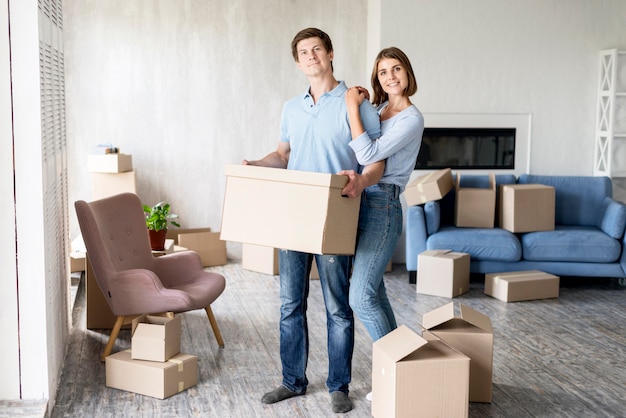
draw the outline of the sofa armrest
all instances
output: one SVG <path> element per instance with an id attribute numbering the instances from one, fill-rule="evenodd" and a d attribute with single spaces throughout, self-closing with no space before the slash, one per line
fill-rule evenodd
<path id="1" fill-rule="evenodd" d="M 431 235 L 439 231 L 441 222 L 441 209 L 440 205 L 438 201 L 429 201 L 424 206 L 424 211 L 427 235 Z"/>
<path id="2" fill-rule="evenodd" d="M 424 210 L 424 206 L 418 205 L 420 206 L 411 206 L 407 208 L 406 227 L 406 233 L 405 237 L 406 243 L 406 265 L 407 271 L 417 271 L 417 255 L 426 250 L 426 241 L 428 236 Z"/>
<path id="3" fill-rule="evenodd" d="M 626 227 L 626 205 L 609 197 L 606 197 L 603 202 L 604 212 L 599 226 L 602 231 L 613 238 L 617 239 L 621 239 L 624 235 Z"/>

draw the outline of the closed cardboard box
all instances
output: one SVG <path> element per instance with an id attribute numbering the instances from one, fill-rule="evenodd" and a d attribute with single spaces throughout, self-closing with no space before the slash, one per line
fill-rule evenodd
<path id="1" fill-rule="evenodd" d="M 378 418 L 397 417 L 468 417 L 468 408 L 469 358 L 435 337 L 430 340 L 423 338 L 404 325 L 402 325 L 373 343 L 372 358 L 372 416 Z"/>
<path id="2" fill-rule="evenodd" d="M 405 188 L 404 195 L 407 205 L 411 206 L 423 204 L 427 202 L 442 199 L 454 186 L 450 168 L 446 169 L 435 171 L 412 180 Z"/>
<path id="3" fill-rule="evenodd" d="M 86 267 L 86 252 L 70 252 L 70 272 L 81 272 L 85 271 Z"/>
<path id="4" fill-rule="evenodd" d="M 185 390 L 197 384 L 198 380 L 198 362 L 197 356 L 180 353 L 165 362 L 157 362 L 132 359 L 130 349 L 110 355 L 106 359 L 105 371 L 106 375 L 106 386 L 157 398 L 162 399 L 169 397 Z"/>
<path id="5" fill-rule="evenodd" d="M 204 267 L 223 265 L 227 263 L 227 254 L 226 243 L 220 239 L 220 232 L 194 232 L 192 233 L 179 233 L 178 238 L 178 243 L 183 247 L 197 252 L 201 258 Z"/>
<path id="6" fill-rule="evenodd" d="M 347 182 L 347 177 L 333 174 L 318 173 L 242 165 L 226 165 L 225 172 L 227 177 L 221 229 L 221 240 L 239 242 L 317 254 L 354 254 L 360 202 L 360 198 L 348 198 L 342 196 L 341 191 Z"/>
<path id="7" fill-rule="evenodd" d="M 469 290 L 470 268 L 470 255 L 465 253 L 455 252 L 448 250 L 428 250 L 418 254 L 418 265 L 416 291 L 421 294 L 452 298 L 467 292 Z"/>
<path id="8" fill-rule="evenodd" d="M 455 226 L 460 227 L 494 228 L 495 218 L 496 196 L 496 187 L 495 176 L 492 172 L 489 176 L 490 188 L 474 188 L 460 187 L 460 182 L 461 174 L 457 172 L 456 181 L 455 212 Z"/>
<path id="9" fill-rule="evenodd" d="M 86 289 L 86 325 L 88 329 L 112 329 L 117 317 L 112 312 L 96 280 L 94 271 L 89 260 L 89 256 L 86 252 L 85 264 L 86 263 L 85 279 Z M 124 330 L 130 328 L 130 324 L 123 326 Z"/>
<path id="10" fill-rule="evenodd" d="M 469 402 L 491 402 L 492 398 L 493 339 L 493 331 L 489 317 L 464 305 L 460 304 L 460 316 L 455 316 L 454 309 L 454 303 L 452 302 L 423 315 L 423 326 L 426 330 L 442 340 L 447 344 L 470 358 L 470 373 Z"/>
<path id="11" fill-rule="evenodd" d="M 136 178 L 135 171 L 132 170 L 121 173 L 92 173 L 93 199 L 95 200 L 127 192 L 132 193 L 136 193 Z"/>
<path id="12" fill-rule="evenodd" d="M 89 172 L 98 173 L 120 173 L 132 170 L 132 155 L 128 154 L 114 153 L 109 154 L 98 155 L 92 154 L 88 155 L 88 162 L 87 167 Z"/>
<path id="13" fill-rule="evenodd" d="M 502 185 L 500 189 L 499 221 L 500 227 L 514 233 L 554 230 L 555 222 L 555 191 L 554 187 L 538 184 L 516 184 L 514 185 Z"/>
<path id="14" fill-rule="evenodd" d="M 181 316 L 170 317 L 144 314 L 139 316 L 132 321 L 131 354 L 131 358 L 141 360 L 164 362 L 180 352 L 181 328 Z"/>
<path id="15" fill-rule="evenodd" d="M 243 243 L 242 248 L 242 268 L 248 270 L 254 271 L 266 274 L 275 275 L 279 274 L 278 249 L 271 247 Z"/>
<path id="16" fill-rule="evenodd" d="M 554 275 L 536 270 L 498 273 L 485 274 L 485 286 L 484 290 L 485 294 L 506 302 L 511 302 L 532 300 L 550 298 L 558 298 L 559 294 L 559 276 Z"/>

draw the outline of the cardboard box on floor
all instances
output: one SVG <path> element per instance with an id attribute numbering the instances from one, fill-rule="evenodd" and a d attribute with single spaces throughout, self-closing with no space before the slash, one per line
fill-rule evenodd
<path id="1" fill-rule="evenodd" d="M 404 193 L 405 201 L 408 206 L 413 206 L 423 204 L 429 201 L 439 200 L 445 196 L 454 186 L 451 170 L 448 168 L 441 170 L 435 171 L 425 175 L 416 178 L 407 184 Z"/>
<path id="2" fill-rule="evenodd" d="M 457 172 L 456 179 L 455 214 L 455 226 L 460 227 L 494 228 L 495 218 L 496 196 L 496 189 L 495 174 L 489 173 L 490 188 L 474 188 L 460 187 L 461 172 Z"/>
<path id="3" fill-rule="evenodd" d="M 106 386 L 157 398 L 162 399 L 169 397 L 185 390 L 197 384 L 198 380 L 198 360 L 196 356 L 182 353 L 176 355 L 165 362 L 158 362 L 132 359 L 130 349 L 107 356 L 105 362 Z"/>
<path id="4" fill-rule="evenodd" d="M 89 172 L 98 173 L 120 173 L 132 170 L 132 155 L 128 154 L 114 153 L 104 154 L 100 155 L 92 154 L 88 155 L 87 168 Z"/>
<path id="5" fill-rule="evenodd" d="M 178 241 L 179 245 L 186 248 L 197 252 L 200 256 L 204 267 L 223 265 L 227 263 L 227 250 L 225 241 L 220 239 L 220 232 L 186 232 L 178 234 Z"/>
<path id="6" fill-rule="evenodd" d="M 70 252 L 70 272 L 81 272 L 85 271 L 86 267 L 86 252 Z"/>
<path id="7" fill-rule="evenodd" d="M 333 174 L 318 173 L 242 165 L 226 165 L 225 172 L 227 177 L 221 231 L 221 240 L 240 242 L 318 254 L 353 254 L 355 249 L 360 199 L 343 197 L 341 191 L 347 182 L 347 177 Z"/>
<path id="8" fill-rule="evenodd" d="M 559 294 L 559 276 L 554 275 L 536 270 L 530 270 L 528 271 L 509 272 L 485 274 L 485 282 L 484 293 L 497 299 L 507 302 L 511 302 L 532 300 L 550 298 L 558 298 Z"/>
<path id="9" fill-rule="evenodd" d="M 489 403 L 492 399 L 493 338 L 493 331 L 489 317 L 460 303 L 460 316 L 455 316 L 454 309 L 454 301 L 439 308 L 424 314 L 422 324 L 425 329 L 424 334 L 431 333 L 442 340 L 447 344 L 470 358 L 470 369 L 469 402 L 482 402 Z"/>
<path id="10" fill-rule="evenodd" d="M 166 361 L 180 352 L 181 330 L 181 315 L 172 317 L 152 315 L 147 315 L 143 314 L 132 320 L 131 355 L 131 359 L 162 362 Z"/>
<path id="11" fill-rule="evenodd" d="M 499 223 L 500 227 L 514 233 L 554 230 L 555 224 L 555 191 L 554 187 L 538 184 L 516 184 L 512 185 L 502 185 L 500 188 L 499 198 L 500 202 L 499 207 Z"/>
<path id="12" fill-rule="evenodd" d="M 428 341 L 402 324 L 393 331 L 373 343 L 372 358 L 372 400 L 371 413 L 374 418 L 399 417 L 468 417 L 468 390 L 470 359 L 432 335 Z"/>
<path id="13" fill-rule="evenodd" d="M 91 330 L 96 329 L 112 329 L 117 317 L 112 312 L 97 283 L 93 269 L 89 260 L 89 255 L 86 253 L 86 267 L 85 274 L 86 296 L 86 327 Z M 130 329 L 130 323 L 121 327 L 124 329 Z"/>
<path id="14" fill-rule="evenodd" d="M 278 249 L 276 248 L 245 243 L 242 246 L 242 268 L 253 271 L 260 272 L 266 274 L 275 275 L 279 274 Z"/>
<path id="15" fill-rule="evenodd" d="M 416 289 L 418 294 L 422 294 L 453 298 L 469 291 L 470 273 L 470 255 L 465 253 L 455 252 L 448 250 L 428 250 L 418 254 L 418 265 Z"/>

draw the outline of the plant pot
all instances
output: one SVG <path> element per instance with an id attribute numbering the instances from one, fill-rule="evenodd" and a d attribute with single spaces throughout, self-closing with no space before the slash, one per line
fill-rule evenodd
<path id="1" fill-rule="evenodd" d="M 165 248 L 165 242 L 167 233 L 167 229 L 157 231 L 153 230 L 148 230 L 150 239 L 151 249 L 154 251 L 163 251 Z"/>

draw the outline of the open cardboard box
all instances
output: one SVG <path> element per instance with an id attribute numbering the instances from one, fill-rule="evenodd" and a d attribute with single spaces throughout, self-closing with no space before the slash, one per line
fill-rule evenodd
<path id="1" fill-rule="evenodd" d="M 427 340 L 405 326 L 402 325 L 373 343 L 372 362 L 372 416 L 377 418 L 398 417 L 468 417 L 468 389 L 470 361 L 468 357 L 448 345 L 440 339 L 431 334 Z"/>
<path id="2" fill-rule="evenodd" d="M 168 360 L 180 352 L 181 330 L 181 316 L 167 317 L 168 316 L 148 315 L 143 314 L 132 320 L 132 328 L 131 347 L 132 349 L 131 358 L 141 360 L 164 362 Z"/>
<path id="3" fill-rule="evenodd" d="M 492 398 L 493 337 L 493 331 L 489 317 L 460 303 L 460 316 L 455 316 L 454 303 L 452 302 L 439 308 L 424 314 L 422 324 L 425 329 L 424 334 L 430 333 L 439 338 L 452 347 L 461 352 L 470 358 L 470 373 L 469 402 L 491 402 Z"/>

